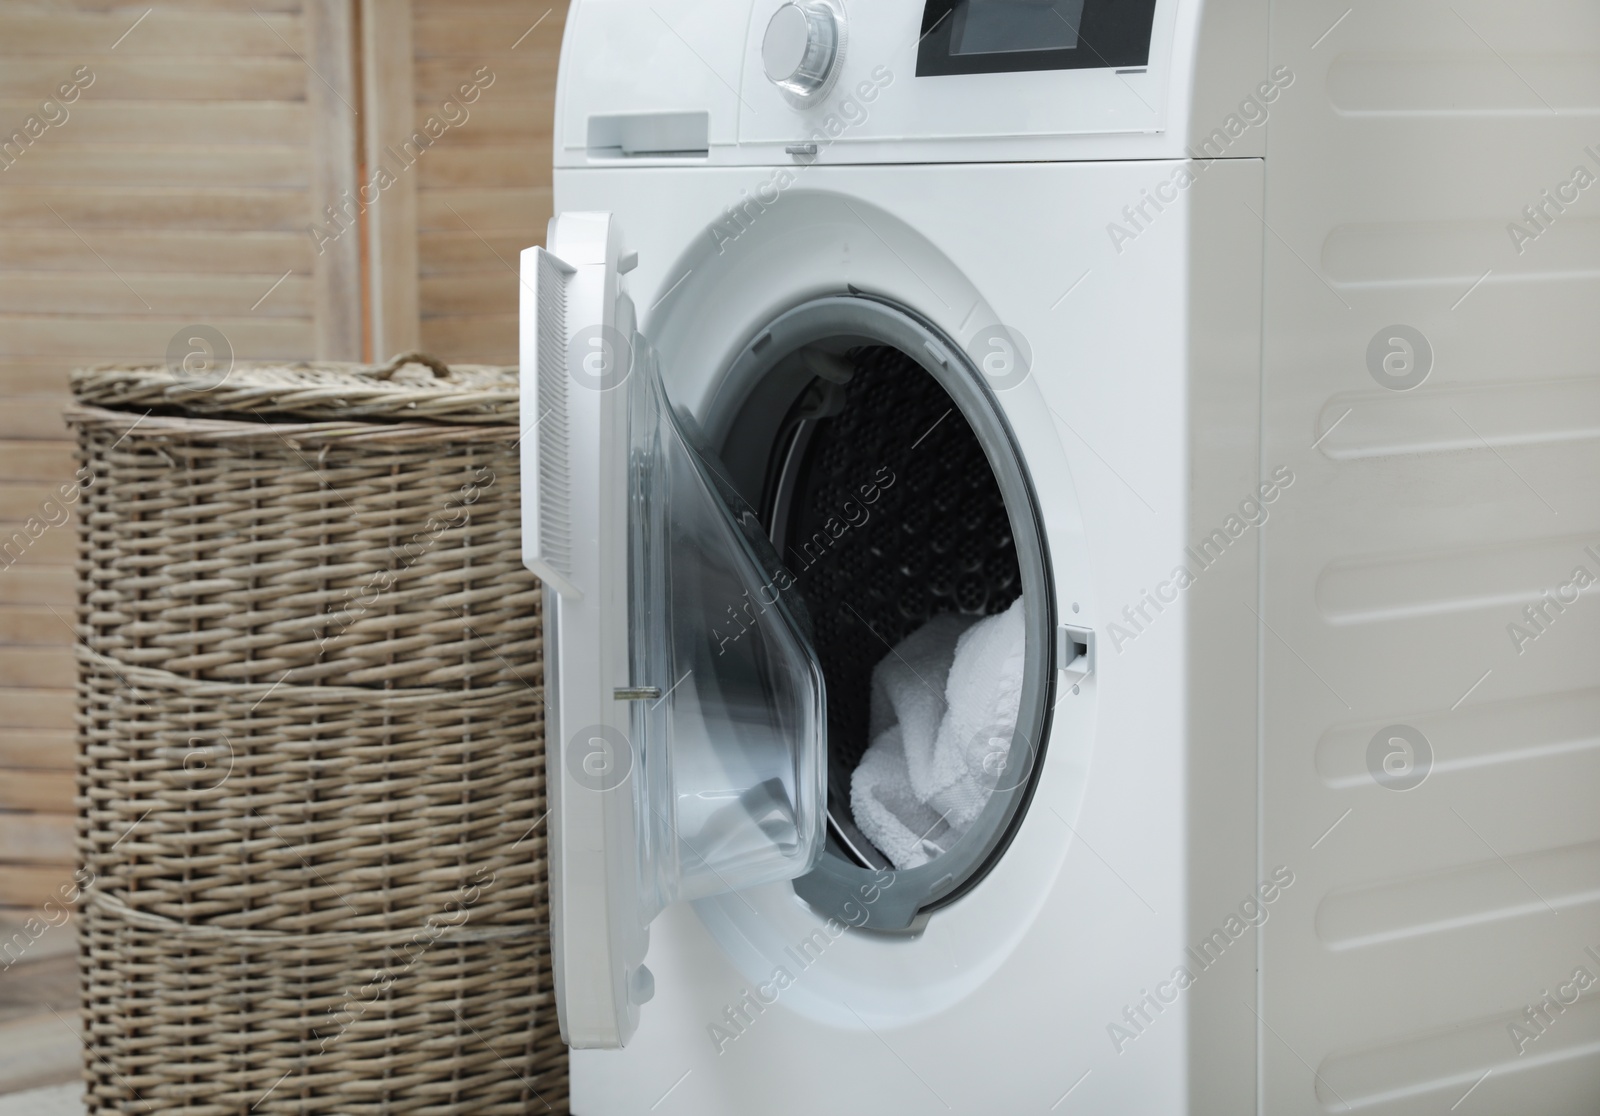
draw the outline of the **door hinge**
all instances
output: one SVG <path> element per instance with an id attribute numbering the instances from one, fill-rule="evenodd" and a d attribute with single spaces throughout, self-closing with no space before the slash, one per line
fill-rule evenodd
<path id="1" fill-rule="evenodd" d="M 614 700 L 621 701 L 630 701 L 653 700 L 662 697 L 662 692 L 659 687 L 645 686 L 643 687 L 626 687 L 614 689 L 613 694 Z"/>

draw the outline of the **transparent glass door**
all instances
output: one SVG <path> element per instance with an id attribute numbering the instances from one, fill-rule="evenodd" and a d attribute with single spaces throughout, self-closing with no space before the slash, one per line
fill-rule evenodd
<path id="1" fill-rule="evenodd" d="M 697 447 L 694 427 L 674 411 L 652 348 L 638 332 L 621 277 L 631 264 L 609 213 L 565 213 L 551 223 L 550 248 L 524 251 L 521 318 L 524 563 L 545 581 L 545 724 L 549 775 L 552 942 L 562 1036 L 575 1047 L 619 1046 L 627 1040 L 654 988 L 646 960 L 649 922 L 669 903 L 800 877 L 814 866 L 823 851 L 825 820 L 825 690 L 802 606 L 753 514 L 723 480 L 714 454 Z"/>

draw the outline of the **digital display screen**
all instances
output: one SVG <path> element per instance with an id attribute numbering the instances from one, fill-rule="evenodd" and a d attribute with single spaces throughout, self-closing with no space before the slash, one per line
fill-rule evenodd
<path id="1" fill-rule="evenodd" d="M 1085 0 L 964 0 L 952 11 L 951 53 L 955 55 L 988 54 L 1027 51 L 1076 49 Z"/>
<path id="2" fill-rule="evenodd" d="M 916 76 L 925 77 L 1052 70 L 1141 68 L 1148 66 L 1157 0 L 926 0 L 917 51 Z"/>

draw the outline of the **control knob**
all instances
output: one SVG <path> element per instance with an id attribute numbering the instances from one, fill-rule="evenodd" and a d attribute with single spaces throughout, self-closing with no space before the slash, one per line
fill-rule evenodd
<path id="1" fill-rule="evenodd" d="M 813 100 L 823 94 L 831 84 L 841 53 L 843 35 L 842 21 L 829 4 L 813 1 L 802 3 L 785 3 L 771 16 L 762 43 L 762 58 L 766 76 L 792 99 L 802 102 Z"/>

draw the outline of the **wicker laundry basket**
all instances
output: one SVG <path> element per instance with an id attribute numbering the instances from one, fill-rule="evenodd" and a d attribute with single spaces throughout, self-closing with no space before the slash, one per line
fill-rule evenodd
<path id="1" fill-rule="evenodd" d="M 556 1026 L 549 961 L 539 584 L 520 565 L 515 373 L 505 369 L 444 366 L 416 355 L 381 368 L 341 365 L 235 366 L 220 383 L 158 368 L 96 368 L 74 373 L 70 413 L 80 446 L 80 845 L 87 872 L 80 908 L 88 1110 L 95 1112 L 487 1114 L 566 1111 L 566 1054 Z"/>

